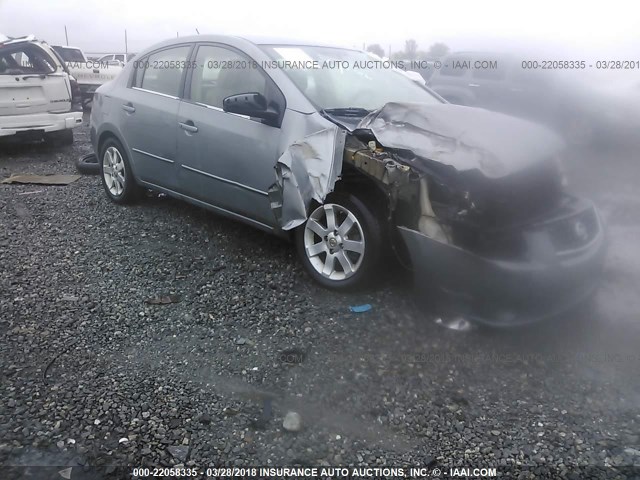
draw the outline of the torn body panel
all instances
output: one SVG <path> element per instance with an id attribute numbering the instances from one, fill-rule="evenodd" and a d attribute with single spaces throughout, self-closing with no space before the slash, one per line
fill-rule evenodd
<path id="1" fill-rule="evenodd" d="M 312 200 L 322 203 L 327 195 L 333 190 L 336 180 L 342 169 L 342 159 L 345 142 L 346 132 L 335 125 L 306 136 L 303 140 L 292 143 L 278 160 L 276 167 L 276 182 L 268 191 L 272 209 L 283 230 L 290 230 L 300 225 L 306 221 L 310 204 Z"/>

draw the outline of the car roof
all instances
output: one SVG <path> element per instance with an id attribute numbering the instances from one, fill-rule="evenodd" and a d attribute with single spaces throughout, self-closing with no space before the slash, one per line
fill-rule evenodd
<path id="1" fill-rule="evenodd" d="M 448 56 L 457 55 L 476 55 L 495 54 L 499 52 L 496 52 L 480 50 L 458 50 L 460 51 L 455 51 L 448 53 Z"/>
<path id="2" fill-rule="evenodd" d="M 459 51 L 451 52 L 446 55 L 446 58 L 451 58 L 459 56 L 470 57 L 485 57 L 487 60 L 492 59 L 506 59 L 511 60 L 517 57 L 513 52 L 503 51 L 480 51 L 482 50 L 474 51 Z"/>
<path id="3" fill-rule="evenodd" d="M 21 37 L 8 37 L 7 40 L 1 41 L 0 40 L 0 45 L 9 45 L 21 43 L 26 42 L 38 42 L 38 41 L 33 34 Z"/>
<path id="4" fill-rule="evenodd" d="M 341 48 L 355 50 L 355 49 L 343 46 L 343 45 L 321 41 L 316 41 L 300 39 L 296 39 L 281 37 L 255 36 L 239 36 L 236 38 L 242 38 L 251 42 L 257 45 L 272 45 L 295 46 L 311 46 L 318 47 Z"/>
<path id="5" fill-rule="evenodd" d="M 308 46 L 334 48 L 340 48 L 348 50 L 359 50 L 356 48 L 346 47 L 342 45 L 329 43 L 329 42 L 287 38 L 279 37 L 255 36 L 245 35 L 228 35 L 200 34 L 169 39 L 158 43 L 155 45 L 164 46 L 188 42 L 223 42 L 234 39 L 237 40 L 243 40 L 258 46 L 263 45 L 303 46 Z"/>

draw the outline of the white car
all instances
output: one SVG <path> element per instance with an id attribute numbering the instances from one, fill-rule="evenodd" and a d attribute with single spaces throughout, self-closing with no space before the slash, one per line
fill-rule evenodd
<path id="1" fill-rule="evenodd" d="M 32 138 L 36 137 L 62 144 L 71 144 L 73 140 L 72 129 L 82 123 L 82 116 L 79 87 L 56 52 L 46 42 L 37 40 L 32 36 L 11 39 L 0 42 L 0 137 L 19 136 Z"/>
<path id="2" fill-rule="evenodd" d="M 107 82 L 115 79 L 122 70 L 124 63 L 116 61 L 104 60 L 92 60 L 88 59 L 80 48 L 68 46 L 55 46 L 51 46 L 59 55 L 65 63 L 69 71 L 78 82 L 82 98 L 83 105 L 86 106 L 92 101 L 94 94 L 97 88 Z"/>
<path id="3" fill-rule="evenodd" d="M 96 60 L 99 62 L 107 62 L 110 64 L 118 64 L 123 65 L 129 61 L 134 57 L 134 54 L 106 54 L 101 56 Z"/>

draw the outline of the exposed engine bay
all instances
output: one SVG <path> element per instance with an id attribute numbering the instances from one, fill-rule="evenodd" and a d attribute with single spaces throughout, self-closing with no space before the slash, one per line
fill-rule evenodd
<path id="1" fill-rule="evenodd" d="M 407 112 L 415 117 L 415 107 L 411 106 L 406 110 L 396 104 L 389 104 L 384 109 L 365 118 L 346 139 L 343 161 L 343 175 L 349 175 L 351 167 L 375 180 L 388 199 L 389 217 L 393 224 L 416 230 L 432 239 L 464 248 L 480 255 L 496 258 L 516 258 L 525 256 L 526 252 L 522 230 L 558 217 L 563 217 L 584 206 L 580 201 L 565 193 L 560 165 L 556 157 L 549 150 L 544 158 L 535 161 L 518 159 L 523 168 L 503 167 L 507 160 L 501 160 L 485 147 L 474 147 L 468 144 L 463 132 L 456 140 L 420 128 L 406 122 Z M 414 150 L 425 151 L 425 148 L 387 148 L 380 143 L 378 137 L 388 137 L 401 129 L 411 130 L 414 140 L 419 134 L 428 139 L 436 135 L 436 145 L 431 157 L 453 159 L 450 149 L 461 151 L 470 165 L 474 150 L 478 151 L 477 168 L 460 170 L 451 163 L 416 155 Z M 495 165 L 488 173 L 482 156 L 491 158 Z M 595 226 L 590 222 L 584 240 L 593 235 Z M 394 118 L 384 111 L 390 108 L 396 113 Z M 405 118 L 398 122 L 398 110 Z"/>
<path id="2" fill-rule="evenodd" d="M 563 193 L 560 175 L 553 161 L 539 167 L 538 172 L 519 172 L 506 178 L 485 180 L 474 172 L 462 174 L 450 168 L 443 168 L 436 163 L 414 157 L 404 157 L 408 153 L 383 149 L 374 139 L 366 143 L 354 136 L 348 136 L 345 147 L 343 161 L 343 176 L 354 175 L 353 169 L 375 180 L 388 199 L 388 218 L 394 224 L 416 230 L 437 241 L 455 245 L 481 255 L 496 258 L 516 258 L 525 254 L 523 229 L 568 215 L 584 206 L 579 200 Z M 594 233 L 595 226 L 591 218 L 585 240 Z M 558 235 L 558 246 L 570 247 L 573 243 L 567 238 L 562 246 L 562 238 Z"/>

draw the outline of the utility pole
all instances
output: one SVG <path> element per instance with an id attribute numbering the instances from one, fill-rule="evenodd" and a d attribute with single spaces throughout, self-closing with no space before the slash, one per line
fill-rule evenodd
<path id="1" fill-rule="evenodd" d="M 128 58 L 128 42 L 127 35 L 127 31 L 125 28 L 124 32 L 125 46 L 125 58 Z"/>
<path id="2" fill-rule="evenodd" d="M 68 36 L 67 32 L 67 28 L 65 24 L 64 28 L 65 32 L 66 45 L 69 46 Z"/>
<path id="3" fill-rule="evenodd" d="M 195 29 L 197 34 L 199 35 L 200 34 L 198 29 L 196 27 Z"/>

